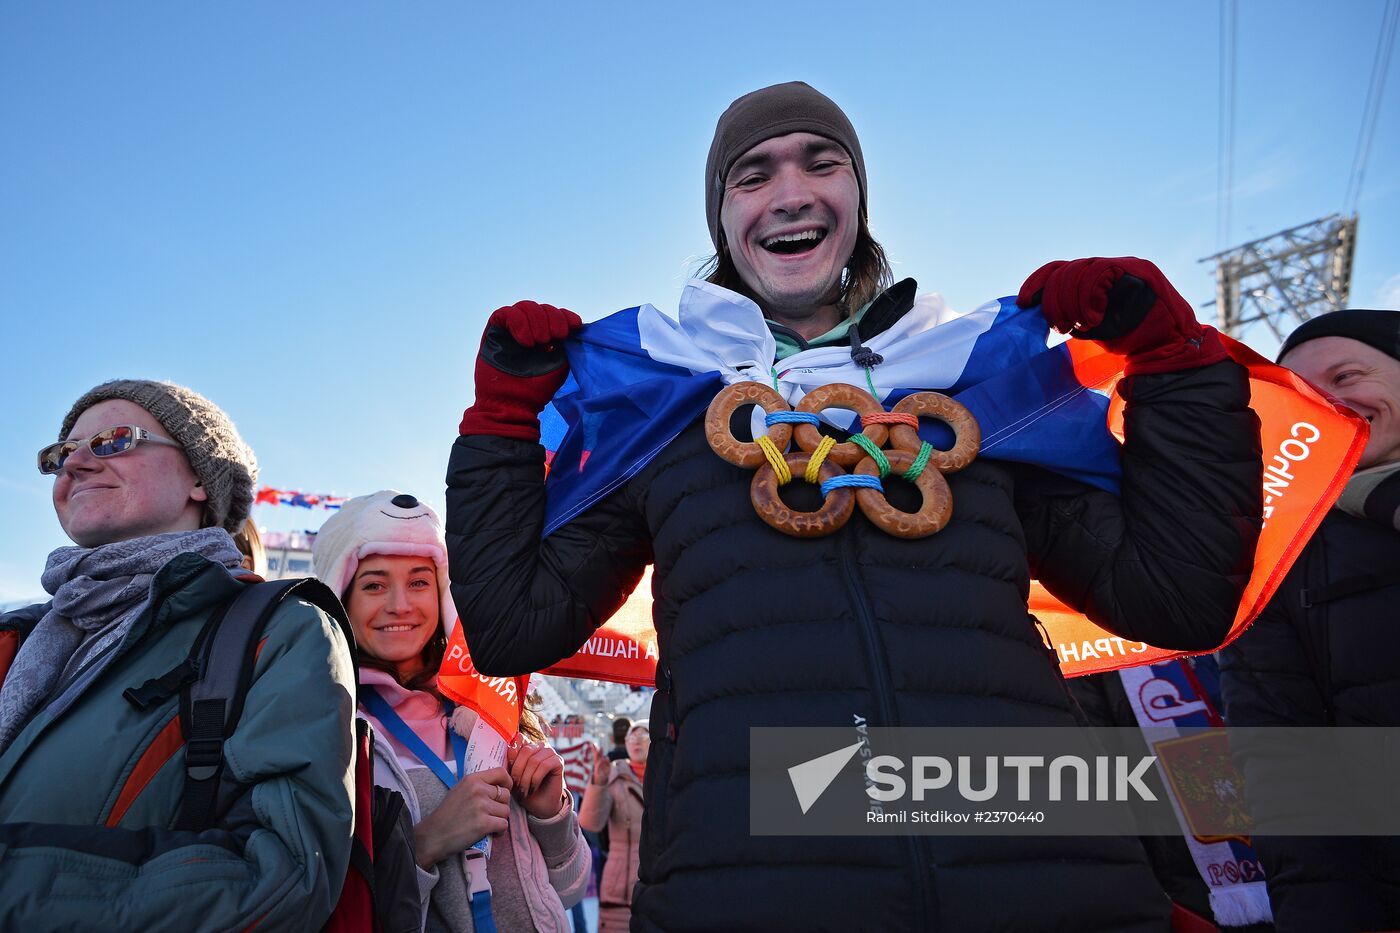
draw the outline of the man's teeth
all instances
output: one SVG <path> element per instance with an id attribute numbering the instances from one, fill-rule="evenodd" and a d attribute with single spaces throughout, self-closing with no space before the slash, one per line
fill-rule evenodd
<path id="1" fill-rule="evenodd" d="M 769 248 L 778 243 L 790 242 L 794 243 L 808 241 L 818 242 L 823 238 L 824 232 L 817 230 L 811 230 L 798 233 L 784 234 L 765 239 L 762 244 L 765 248 Z"/>
<path id="2" fill-rule="evenodd" d="M 385 632 L 396 632 L 409 631 L 417 627 L 413 625 L 391 625 L 382 627 L 378 630 Z"/>

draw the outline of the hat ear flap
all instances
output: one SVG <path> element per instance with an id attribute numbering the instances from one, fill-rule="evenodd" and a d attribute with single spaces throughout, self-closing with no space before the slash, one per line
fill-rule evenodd
<path id="1" fill-rule="evenodd" d="M 440 630 L 445 640 L 449 640 L 459 620 L 457 610 L 450 589 L 450 578 L 445 568 L 439 567 L 438 578 L 440 610 Z"/>

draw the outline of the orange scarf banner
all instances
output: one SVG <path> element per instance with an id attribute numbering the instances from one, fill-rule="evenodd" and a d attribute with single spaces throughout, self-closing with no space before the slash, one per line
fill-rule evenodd
<path id="1" fill-rule="evenodd" d="M 1235 640 L 1260 613 L 1351 476 L 1368 438 L 1369 425 L 1362 417 L 1332 402 L 1299 376 L 1271 362 L 1240 343 L 1222 336 L 1232 358 L 1249 370 L 1253 409 L 1260 418 L 1263 456 L 1264 522 L 1251 576 L 1225 645 Z M 546 669 L 543 673 L 647 686 L 654 684 L 657 659 L 656 634 L 652 626 L 650 568 L 639 586 L 618 612 L 597 630 L 576 655 Z M 1042 622 L 1067 678 L 1161 662 L 1188 654 L 1124 639 L 1095 624 L 1054 597 L 1033 580 L 1028 609 Z M 1087 388 L 1111 394 L 1110 428 L 1121 441 L 1123 402 L 1113 389 L 1122 377 L 1123 359 L 1086 340 L 1069 342 L 1076 375 Z"/>
<path id="2" fill-rule="evenodd" d="M 461 625 L 453 625 L 439 673 L 438 688 L 449 699 L 472 710 L 508 743 L 519 730 L 520 710 L 528 689 L 529 677 L 495 677 L 484 675 L 477 671 L 467 651 Z"/>
<path id="3" fill-rule="evenodd" d="M 589 638 L 575 655 L 546 669 L 544 673 L 558 676 L 600 680 L 638 686 L 654 686 L 658 656 L 657 639 L 652 616 L 651 578 L 652 568 L 648 567 L 634 592 L 619 610 Z"/>
<path id="4" fill-rule="evenodd" d="M 1221 647 L 1237 639 L 1264 608 L 1352 474 L 1369 437 L 1369 423 L 1350 410 L 1335 404 L 1298 375 L 1273 363 L 1242 344 L 1221 335 L 1231 358 L 1250 371 L 1251 407 L 1260 418 L 1263 459 L 1264 525 L 1259 539 L 1252 572 L 1231 629 Z M 1033 581 L 1029 609 L 1044 624 L 1065 676 L 1077 676 L 1157 663 L 1188 654 L 1123 639 L 1094 624 Z M 1096 380 L 1085 384 L 1112 390 L 1121 375 L 1105 372 L 1114 357 L 1087 342 L 1071 341 L 1076 372 L 1082 380 L 1097 367 Z M 1122 399 L 1114 392 L 1110 415 L 1110 428 L 1122 440 Z"/>

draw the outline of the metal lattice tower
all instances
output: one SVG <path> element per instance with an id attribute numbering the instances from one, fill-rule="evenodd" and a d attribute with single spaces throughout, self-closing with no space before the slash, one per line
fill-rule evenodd
<path id="1" fill-rule="evenodd" d="M 1345 307 L 1348 299 L 1357 228 L 1357 216 L 1333 214 L 1230 249 L 1201 260 L 1216 263 L 1218 326 L 1221 331 L 1243 341 L 1246 330 L 1262 322 L 1279 342 L 1299 324 L 1317 315 Z"/>

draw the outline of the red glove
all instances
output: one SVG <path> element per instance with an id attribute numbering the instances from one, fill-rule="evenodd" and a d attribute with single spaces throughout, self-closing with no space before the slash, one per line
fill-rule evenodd
<path id="1" fill-rule="evenodd" d="M 1198 322 L 1192 309 L 1153 263 L 1134 257 L 1092 258 L 1051 262 L 1041 267 L 1023 283 L 1016 301 L 1021 308 L 1039 305 L 1046 320 L 1058 331 L 1102 343 L 1110 351 L 1127 356 L 1126 375 L 1165 373 L 1205 366 L 1225 359 L 1227 354 L 1216 330 Z"/>
<path id="2" fill-rule="evenodd" d="M 506 437 L 539 442 L 538 416 L 567 378 L 568 365 L 561 342 L 583 325 L 581 319 L 572 311 L 530 301 L 523 301 L 497 310 L 488 319 L 475 368 L 476 397 L 474 404 L 465 411 L 459 427 L 459 434 Z"/>

